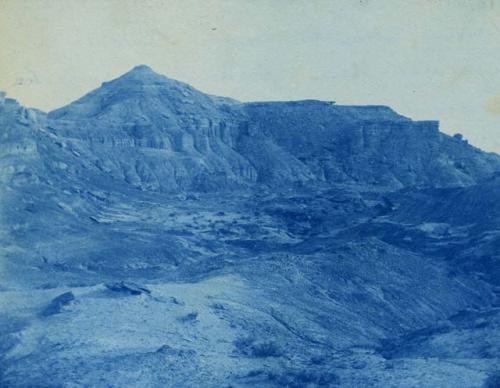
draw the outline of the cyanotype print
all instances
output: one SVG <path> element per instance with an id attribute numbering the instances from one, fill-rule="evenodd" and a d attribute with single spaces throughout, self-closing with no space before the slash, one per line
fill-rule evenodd
<path id="1" fill-rule="evenodd" d="M 500 155 L 500 3 L 496 1 L 314 1 L 1 0 L 0 9 L 0 115 L 0 387 L 500 387 Z"/>

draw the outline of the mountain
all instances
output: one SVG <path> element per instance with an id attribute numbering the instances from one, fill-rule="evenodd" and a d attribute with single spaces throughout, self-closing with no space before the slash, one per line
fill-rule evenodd
<path id="1" fill-rule="evenodd" d="M 109 82 L 70 105 L 49 113 L 49 124 L 54 133 L 84 144 L 83 150 L 90 150 L 99 168 L 116 179 L 147 190 L 176 190 L 180 188 L 203 190 L 212 190 L 220 186 L 229 186 L 255 180 L 255 172 L 251 165 L 233 149 L 232 144 L 236 136 L 238 123 L 229 107 L 236 102 L 229 99 L 214 97 L 199 92 L 187 85 L 156 74 L 147 66 L 139 66 L 117 79 Z"/>
<path id="2" fill-rule="evenodd" d="M 475 148 L 462 139 L 439 133 L 437 121 L 413 121 L 384 106 L 344 106 L 324 101 L 256 102 L 251 104 L 209 95 L 140 65 L 67 106 L 45 114 L 0 95 L 0 305 L 0 385 L 8 387 L 44 386 L 151 387 L 177 386 L 292 387 L 315 386 L 494 387 L 500 376 L 500 248 L 500 156 Z"/>
<path id="3" fill-rule="evenodd" d="M 500 168 L 499 155 L 484 153 L 461 140 L 439 133 L 437 121 L 414 122 L 383 106 L 341 106 L 331 102 L 311 101 L 244 103 L 204 94 L 183 83 L 161 76 L 145 66 L 138 66 L 119 78 L 107 83 L 73 103 L 49 113 L 49 125 L 54 133 L 84 145 L 83 150 L 90 149 L 98 167 L 114 178 L 147 190 L 175 191 L 182 189 L 202 191 L 261 183 L 268 185 L 314 182 L 361 184 L 390 189 L 412 186 L 448 187 L 470 185 L 486 177 Z"/>

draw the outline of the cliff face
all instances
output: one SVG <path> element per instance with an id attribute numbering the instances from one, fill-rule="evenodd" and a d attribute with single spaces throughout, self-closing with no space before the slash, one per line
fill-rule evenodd
<path id="1" fill-rule="evenodd" d="M 1 157 L 4 164 L 4 172 L 16 173 L 13 169 L 22 170 L 22 166 L 9 163 L 9 158 L 19 156 L 28 159 L 37 155 L 37 142 L 38 134 L 36 129 L 45 127 L 46 123 L 46 116 L 44 113 L 22 107 L 16 100 L 8 98 L 0 101 L 0 126 L 2 130 L 0 134 L 0 138 L 2 142 Z"/>
<path id="2" fill-rule="evenodd" d="M 251 185 L 256 182 L 271 185 L 293 183 L 318 182 L 375 185 L 382 189 L 392 189 L 409 186 L 441 187 L 471 185 L 500 168 L 500 157 L 483 153 L 464 142 L 439 133 L 437 121 L 415 122 L 383 106 L 340 106 L 330 102 L 310 101 L 251 103 L 244 104 L 228 99 L 206 95 L 185 84 L 160 76 L 142 65 L 65 107 L 49 113 L 50 128 L 53 133 L 72 140 L 82 153 L 91 152 L 98 168 L 115 178 L 146 190 L 176 191 L 180 188 L 202 191 Z"/>
<path id="3" fill-rule="evenodd" d="M 259 143 L 271 142 L 287 152 L 296 162 L 300 162 L 304 172 L 309 173 L 316 180 L 333 183 L 344 182 L 353 182 L 391 189 L 410 186 L 425 187 L 441 187 L 470 185 L 490 175 L 498 169 L 500 159 L 495 155 L 485 154 L 464 142 L 440 133 L 437 121 L 413 121 L 397 114 L 389 108 L 381 106 L 342 106 L 319 102 L 302 102 L 245 104 L 245 110 L 249 116 L 247 136 L 241 142 L 244 149 L 248 149 L 248 144 L 255 143 L 255 148 L 259 149 Z"/>
<path id="4" fill-rule="evenodd" d="M 147 190 L 173 191 L 182 188 L 201 190 L 210 190 L 253 182 L 256 178 L 255 171 L 248 161 L 234 151 L 233 144 L 238 126 L 237 114 L 231 111 L 232 100 L 209 96 L 199 92 L 187 85 L 161 76 L 144 66 L 139 66 L 123 76 L 102 86 L 70 105 L 50 113 L 49 118 L 51 129 L 54 133 L 74 140 L 83 152 L 88 151 L 97 158 L 96 165 L 104 172 L 119 180 L 123 180 L 132 185 Z"/>

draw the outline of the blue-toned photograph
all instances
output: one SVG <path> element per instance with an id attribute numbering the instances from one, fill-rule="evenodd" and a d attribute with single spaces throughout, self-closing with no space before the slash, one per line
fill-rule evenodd
<path id="1" fill-rule="evenodd" d="M 273 388 L 277 387 L 416 388 L 500 388 L 500 0 L 303 0 L 0 0 L 0 388 Z"/>

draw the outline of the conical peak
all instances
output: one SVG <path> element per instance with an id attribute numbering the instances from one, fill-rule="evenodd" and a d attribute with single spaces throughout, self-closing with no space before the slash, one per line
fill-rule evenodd
<path id="1" fill-rule="evenodd" d="M 182 82 L 167 77 L 154 71 L 151 67 L 142 64 L 134 67 L 126 73 L 111 81 L 103 83 L 103 86 L 124 88 L 132 87 L 136 87 L 137 85 L 152 86 L 186 88 L 190 89 L 190 86 Z"/>
<path id="2" fill-rule="evenodd" d="M 166 81 L 167 77 L 155 72 L 151 67 L 142 64 L 134 67 L 129 71 L 117 79 L 131 79 L 148 82 L 149 81 Z"/>
<path id="3" fill-rule="evenodd" d="M 111 106 L 120 106 L 139 105 L 136 101 L 154 101 L 157 106 L 164 106 L 174 104 L 182 105 L 184 110 L 189 110 L 186 100 L 192 105 L 191 109 L 200 109 L 199 106 L 203 104 L 207 105 L 215 102 L 211 97 L 200 92 L 185 83 L 167 77 L 156 72 L 146 65 L 139 65 L 111 81 L 103 82 L 101 86 L 67 106 L 51 112 L 51 118 L 61 117 L 70 113 L 79 117 L 100 115 Z"/>
<path id="4" fill-rule="evenodd" d="M 140 71 L 152 71 L 152 68 L 149 66 L 144 64 L 141 64 L 134 66 L 133 70 Z"/>
<path id="5" fill-rule="evenodd" d="M 134 67 L 130 71 L 130 72 L 139 73 L 151 73 L 156 74 L 151 67 L 150 67 L 146 65 L 142 64 Z"/>

